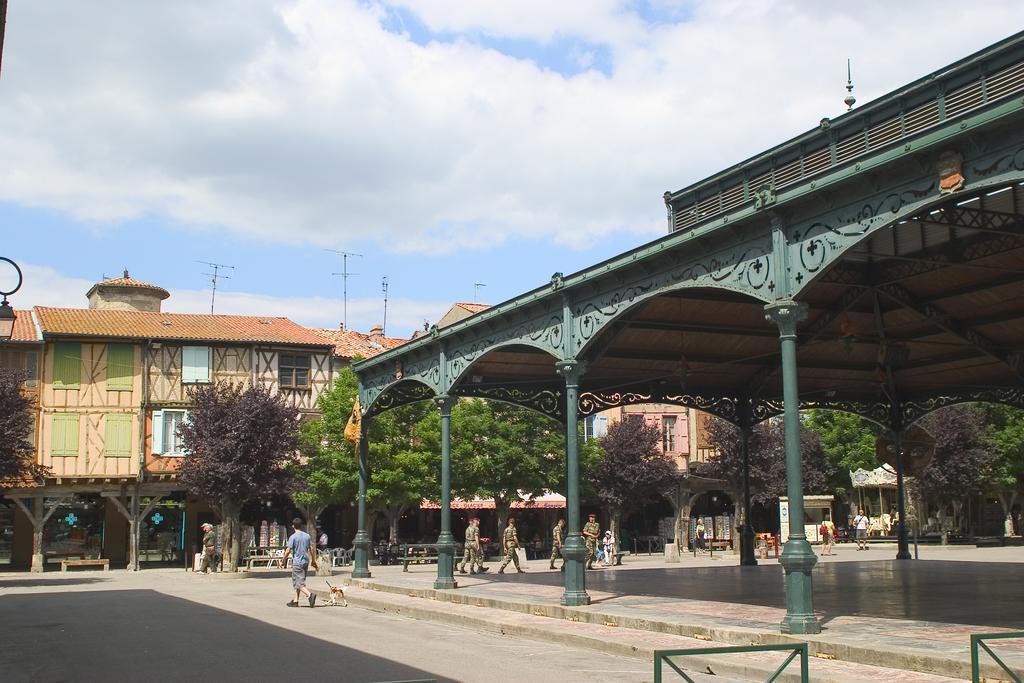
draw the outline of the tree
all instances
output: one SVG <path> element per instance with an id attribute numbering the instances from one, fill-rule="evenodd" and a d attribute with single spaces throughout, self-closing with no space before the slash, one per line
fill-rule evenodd
<path id="1" fill-rule="evenodd" d="M 802 422 L 803 426 L 818 434 L 825 455 L 834 468 L 834 472 L 829 483 L 832 490 L 841 495 L 849 495 L 851 484 L 848 473 L 860 468 L 871 471 L 881 465 L 876 456 L 875 445 L 878 429 L 869 422 L 857 415 L 840 411 L 812 410 L 807 413 Z"/>
<path id="2" fill-rule="evenodd" d="M 535 411 L 497 401 L 473 399 L 460 401 L 453 409 L 451 431 L 453 494 L 465 498 L 494 498 L 500 531 L 505 524 L 512 502 L 519 500 L 520 493 L 531 499 L 554 487 L 564 478 L 564 431 L 558 423 Z M 432 415 L 430 442 L 440 444 L 440 418 Z"/>
<path id="3" fill-rule="evenodd" d="M 784 420 L 776 419 L 760 423 L 752 429 L 749 446 L 750 487 L 752 501 L 767 504 L 774 503 L 787 492 Z M 737 523 L 742 523 L 742 479 L 743 467 L 739 428 L 719 418 L 708 420 L 709 443 L 717 449 L 717 456 L 708 463 L 702 463 L 694 467 L 697 474 L 723 480 L 731 498 L 735 501 Z M 805 492 L 826 491 L 835 469 L 825 456 L 818 434 L 800 425 L 800 445 L 803 486 Z"/>
<path id="4" fill-rule="evenodd" d="M 243 387 L 226 383 L 191 388 L 189 396 L 193 404 L 189 420 L 179 428 L 186 454 L 179 469 L 180 480 L 191 493 L 205 498 L 218 513 L 227 530 L 225 541 L 227 571 L 236 571 L 240 552 L 240 512 L 242 505 L 255 497 L 285 490 L 288 479 L 288 468 L 297 462 L 299 418 L 297 410 L 286 404 L 282 395 L 272 395 L 262 387 Z"/>
<path id="5" fill-rule="evenodd" d="M 302 426 L 299 439 L 302 460 L 292 466 L 292 499 L 305 515 L 307 530 L 313 539 L 317 538 L 316 519 L 328 505 L 353 499 L 358 489 L 358 464 L 354 447 L 342 435 L 356 397 L 358 388 L 356 376 L 348 367 L 339 373 L 331 390 L 322 394 L 318 402 L 321 415 L 319 419 L 307 421 Z M 319 570 L 329 572 L 329 567 L 321 566 Z"/>
<path id="6" fill-rule="evenodd" d="M 34 456 L 35 451 L 32 439 L 34 433 L 35 421 L 30 400 L 23 391 L 24 373 L 6 369 L 0 369 L 0 482 L 24 483 L 24 479 L 39 482 L 49 473 L 48 469 L 35 463 Z"/>
<path id="7" fill-rule="evenodd" d="M 435 498 L 439 489 L 440 459 L 440 445 L 426 441 L 421 432 L 432 433 L 432 418 L 439 412 L 431 402 L 421 402 L 392 409 L 376 416 L 370 424 L 369 461 L 370 479 L 367 491 L 368 505 L 383 513 L 388 524 L 390 542 L 398 542 L 398 524 L 402 514 L 411 509 L 417 509 L 424 498 Z"/>
<path id="8" fill-rule="evenodd" d="M 1010 514 L 1017 497 L 1024 494 L 1024 411 L 999 405 L 988 405 L 985 409 L 988 426 L 985 439 L 989 445 L 997 454 L 997 458 L 991 465 L 989 478 L 1003 508 L 1004 514 Z"/>
<path id="9" fill-rule="evenodd" d="M 622 513 L 646 501 L 670 487 L 680 475 L 674 462 L 660 450 L 661 432 L 657 427 L 648 424 L 640 417 L 628 416 L 609 427 L 607 434 L 599 440 L 605 456 L 593 469 L 590 474 L 591 483 L 598 497 L 609 511 L 613 536 L 617 539 L 621 538 L 619 529 Z"/>
<path id="10" fill-rule="evenodd" d="M 999 456 L 985 438 L 987 432 L 984 420 L 984 413 L 976 406 L 958 405 L 941 409 L 922 418 L 921 424 L 935 439 L 935 452 L 931 461 L 916 478 L 919 491 L 938 506 L 940 519 L 944 517 L 946 501 L 952 503 L 954 512 L 954 526 L 959 529 L 963 527 L 960 511 L 968 496 L 980 493 L 990 484 L 991 468 Z"/>

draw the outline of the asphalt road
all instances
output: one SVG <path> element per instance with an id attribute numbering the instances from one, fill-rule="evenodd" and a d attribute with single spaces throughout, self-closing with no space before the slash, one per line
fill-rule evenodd
<path id="1" fill-rule="evenodd" d="M 13 587 L 20 592 L 0 591 L 0 618 L 5 628 L 0 644 L 0 679 L 6 683 L 76 681 L 337 681 L 360 683 L 421 680 L 487 682 L 505 678 L 535 682 L 600 680 L 604 683 L 652 680 L 651 663 L 521 638 L 430 623 L 358 608 L 286 608 L 287 581 L 204 581 L 191 576 L 162 577 L 154 572 L 142 577 L 111 572 L 111 578 L 76 577 L 61 581 L 28 579 L 0 584 L 0 589 Z M 146 583 L 159 584 L 159 590 L 132 587 Z"/>

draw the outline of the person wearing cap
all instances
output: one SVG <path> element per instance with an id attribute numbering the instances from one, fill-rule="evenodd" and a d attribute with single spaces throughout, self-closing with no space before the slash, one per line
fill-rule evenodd
<path id="1" fill-rule="evenodd" d="M 305 586 L 306 572 L 310 565 L 316 570 L 316 563 L 312 551 L 312 540 L 309 534 L 301 530 L 302 520 L 297 517 L 293 519 L 293 533 L 289 538 L 285 552 L 282 558 L 282 562 L 286 567 L 288 557 L 292 556 L 292 582 L 295 593 L 295 599 L 286 604 L 290 607 L 298 607 L 300 594 L 306 597 L 310 608 L 314 607 L 316 596 Z"/>
<path id="2" fill-rule="evenodd" d="M 209 573 L 213 570 L 214 566 L 216 536 L 213 525 L 209 523 L 202 523 L 201 528 L 204 532 L 202 540 L 202 557 L 199 572 L 204 574 Z"/>
<path id="3" fill-rule="evenodd" d="M 583 534 L 587 551 L 586 560 L 586 569 L 593 569 L 593 563 L 596 555 L 598 539 L 600 532 L 600 527 L 596 520 L 597 516 L 595 512 L 588 515 L 589 521 L 583 526 L 582 533 Z"/>
<path id="4" fill-rule="evenodd" d="M 509 516 L 506 529 L 503 536 L 504 559 L 498 571 L 499 574 L 503 574 L 505 568 L 510 562 L 514 563 L 518 573 L 523 573 L 524 571 L 520 566 L 517 551 L 520 546 L 516 526 L 516 522 L 515 517 Z"/>

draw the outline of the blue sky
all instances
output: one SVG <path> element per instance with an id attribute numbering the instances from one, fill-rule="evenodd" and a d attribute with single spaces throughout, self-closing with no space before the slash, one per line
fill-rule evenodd
<path id="1" fill-rule="evenodd" d="M 334 326 L 341 320 L 341 260 L 329 248 L 363 254 L 349 260 L 349 327 L 365 330 L 382 319 L 381 277 L 389 278 L 388 334 L 404 337 L 457 301 L 496 303 L 652 239 L 666 231 L 662 192 L 682 187 L 843 112 L 846 57 L 853 58 L 856 94 L 862 103 L 1009 35 L 1007 27 L 1024 26 L 1024 4 L 1011 0 L 985 0 L 936 12 L 932 2 L 862 3 L 855 8 L 807 1 L 565 0 L 561 3 L 434 0 L 190 0 L 158 4 L 108 0 L 101 11 L 71 0 L 40 0 L 10 5 L 0 84 L 0 253 L 22 264 L 27 280 L 14 305 L 83 305 L 89 284 L 122 271 L 170 290 L 169 311 L 205 311 L 210 303 L 204 260 L 236 266 L 218 290 L 218 312 L 285 315 L 307 325 Z"/>

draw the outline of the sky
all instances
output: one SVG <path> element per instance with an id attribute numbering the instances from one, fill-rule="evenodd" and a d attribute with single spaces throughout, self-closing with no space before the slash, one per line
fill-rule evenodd
<path id="1" fill-rule="evenodd" d="M 926 1 L 728 0 L 177 0 L 171 3 L 130 0 L 10 0 L 0 79 L 0 253 L 21 265 L 25 284 L 11 299 L 15 306 L 86 306 L 85 291 L 102 277 L 131 276 L 170 290 L 164 311 L 209 312 L 211 298 L 208 262 L 233 266 L 217 284 L 217 313 L 287 316 L 304 325 L 336 328 L 347 314 L 348 328 L 364 331 L 384 321 L 383 277 L 388 283 L 386 334 L 403 338 L 440 317 L 454 302 L 500 303 L 548 282 L 554 272 L 569 274 L 667 233 L 663 192 L 676 191 L 843 113 L 848 57 L 860 105 L 1024 29 L 1024 3 L 1019 0 Z M 13 273 L 0 267 L 0 289 L 10 289 Z"/>

